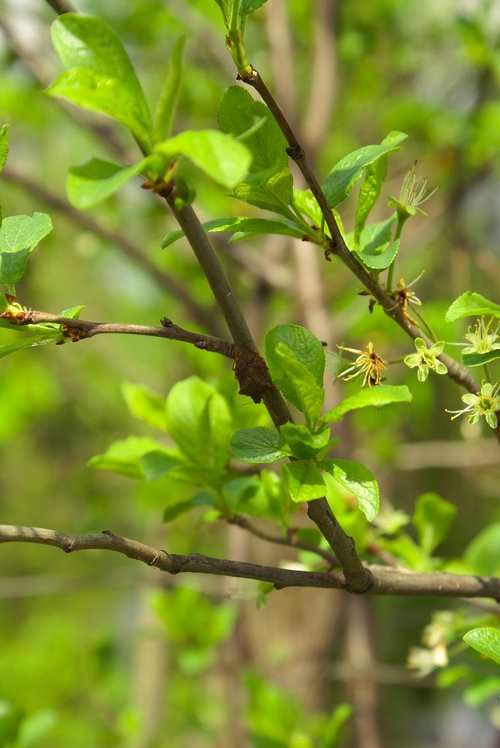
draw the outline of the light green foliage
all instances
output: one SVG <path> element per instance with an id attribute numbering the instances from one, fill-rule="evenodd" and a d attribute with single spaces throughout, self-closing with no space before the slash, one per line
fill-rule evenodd
<path id="1" fill-rule="evenodd" d="M 186 35 L 184 34 L 178 38 L 173 47 L 169 62 L 169 67 L 162 91 L 158 100 L 155 116 L 154 138 L 156 142 L 164 140 L 169 136 L 171 130 L 182 79 L 183 53 L 186 39 Z"/>
<path id="2" fill-rule="evenodd" d="M 207 130 L 195 131 L 187 130 L 155 146 L 155 151 L 170 157 L 182 155 L 188 158 L 197 166 L 217 182 L 227 187 L 234 187 L 246 174 L 250 166 L 251 155 L 247 147 L 230 136 L 215 130 Z"/>
<path id="3" fill-rule="evenodd" d="M 0 172 L 3 168 L 7 160 L 8 154 L 8 141 L 9 129 L 7 124 L 3 124 L 0 130 Z"/>
<path id="4" fill-rule="evenodd" d="M 314 460 L 298 460 L 282 466 L 282 472 L 283 480 L 293 502 L 297 503 L 306 502 L 320 498 L 325 495 L 325 485 L 321 471 Z"/>
<path id="5" fill-rule="evenodd" d="M 121 122 L 131 131 L 145 154 L 150 153 L 152 145 L 152 125 L 150 113 L 139 82 L 124 47 L 115 32 L 106 22 L 99 18 L 68 13 L 59 17 L 52 25 L 52 37 L 54 46 L 67 70 L 60 75 L 47 91 L 50 95 L 63 97 L 79 106 L 98 111 Z"/>
<path id="6" fill-rule="evenodd" d="M 82 165 L 73 167 L 69 171 L 66 186 L 67 195 L 70 202 L 73 206 L 81 210 L 90 208 L 106 199 L 135 176 L 139 174 L 145 174 L 148 169 L 162 163 L 162 157 L 155 155 L 141 160 L 133 165 L 126 167 L 99 159 L 94 158 Z"/>
<path id="7" fill-rule="evenodd" d="M 314 457 L 326 451 L 331 447 L 333 443 L 330 438 L 330 428 L 325 428 L 318 432 L 313 433 L 305 426 L 301 424 L 287 423 L 280 427 L 280 433 L 284 438 L 287 444 L 290 448 L 294 456 L 300 459 L 306 459 Z"/>
<path id="8" fill-rule="evenodd" d="M 363 228 L 357 242 L 352 248 L 365 267 L 378 272 L 387 268 L 393 263 L 399 250 L 400 243 L 399 239 L 392 240 L 392 232 L 395 222 L 395 216 L 375 224 L 371 224 Z"/>
<path id="9" fill-rule="evenodd" d="M 0 284 L 8 286 L 10 293 L 14 292 L 15 285 L 25 274 L 29 255 L 33 250 L 52 230 L 52 222 L 49 216 L 43 213 L 34 213 L 33 216 L 18 215 L 5 218 L 0 227 Z"/>
<path id="10" fill-rule="evenodd" d="M 144 455 L 153 452 L 163 451 L 161 444 L 148 437 L 143 437 L 131 436 L 124 439 L 118 440 L 114 442 L 110 445 L 105 453 L 96 455 L 89 460 L 88 466 L 104 470 L 108 470 L 126 476 L 136 478 L 145 478 L 145 472 L 141 462 Z M 165 448 L 166 457 L 170 456 L 170 452 Z"/>
<path id="11" fill-rule="evenodd" d="M 143 385 L 128 382 L 122 384 L 122 393 L 127 407 L 132 416 L 146 423 L 154 428 L 161 430 L 166 430 L 165 405 L 164 399 L 159 396 Z"/>
<path id="12" fill-rule="evenodd" d="M 500 522 L 496 522 L 483 529 L 470 543 L 467 547 L 464 554 L 464 559 L 468 567 L 472 573 L 482 574 L 496 576 L 500 575 L 500 555 L 498 552 L 500 545 Z"/>
<path id="13" fill-rule="evenodd" d="M 348 196 L 354 185 L 361 177 L 365 168 L 373 164 L 379 159 L 389 153 L 399 150 L 398 144 L 407 137 L 404 133 L 390 133 L 380 145 L 365 146 L 349 154 L 339 161 L 331 170 L 327 176 L 323 185 L 323 189 L 330 207 L 336 207 Z M 362 198 L 367 200 L 369 206 L 371 199 L 365 193 Z M 384 175 L 379 173 L 380 177 Z"/>
<path id="14" fill-rule="evenodd" d="M 286 443 L 282 435 L 274 430 L 262 427 L 257 427 L 249 429 L 241 429 L 232 436 L 231 441 L 231 450 L 235 457 L 250 463 L 271 463 L 285 458 L 289 456 L 290 452 L 286 447 Z"/>
<path id="15" fill-rule="evenodd" d="M 453 321 L 465 317 L 471 316 L 488 315 L 500 318 L 500 305 L 489 300 L 480 294 L 473 292 L 465 292 L 456 299 L 447 310 L 445 317 L 446 321 Z"/>
<path id="16" fill-rule="evenodd" d="M 356 498 L 360 509 L 369 521 L 373 520 L 378 513 L 380 504 L 378 484 L 370 471 L 363 465 L 354 461 L 339 459 L 322 461 L 321 467 L 330 473 L 336 482 L 352 493 Z"/>
<path id="17" fill-rule="evenodd" d="M 426 554 L 430 556 L 435 549 L 447 536 L 448 532 L 456 514 L 456 507 L 433 492 L 428 492 L 418 497 L 415 510 L 413 517 L 413 523 L 417 530 L 419 538 L 420 545 Z"/>
<path id="18" fill-rule="evenodd" d="M 266 358 L 273 380 L 289 401 L 304 413 L 308 425 L 311 430 L 320 415 L 323 403 L 323 377 L 325 365 L 325 358 L 323 348 L 319 340 L 304 328 L 296 325 L 280 325 L 268 332 L 265 342 Z"/>
<path id="19" fill-rule="evenodd" d="M 412 395 L 409 389 L 404 385 L 382 385 L 367 389 L 362 389 L 352 395 L 348 396 L 321 417 L 322 423 L 336 422 L 341 420 L 346 413 L 356 409 L 373 406 L 377 408 L 388 404 L 402 402 L 411 402 Z"/>
<path id="20" fill-rule="evenodd" d="M 466 643 L 481 654 L 493 659 L 496 663 L 500 664 L 500 629 L 491 627 L 479 627 L 466 633 L 463 638 Z"/>

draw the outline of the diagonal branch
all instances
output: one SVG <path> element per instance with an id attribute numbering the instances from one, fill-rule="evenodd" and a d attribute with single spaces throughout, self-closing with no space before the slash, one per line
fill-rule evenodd
<path id="1" fill-rule="evenodd" d="M 108 530 L 98 534 L 73 534 L 61 533 L 50 529 L 10 525 L 0 525 L 0 544 L 9 542 L 42 544 L 59 548 L 68 553 L 83 550 L 105 550 L 117 552 L 165 572 L 175 575 L 181 573 L 198 573 L 251 579 L 271 583 L 277 590 L 289 587 L 300 587 L 351 590 L 344 573 L 313 572 L 285 569 L 210 557 L 200 554 L 181 555 L 173 554 L 115 534 Z M 373 583 L 367 593 L 377 595 L 396 595 L 479 598 L 491 598 L 500 601 L 500 579 L 491 577 L 459 575 L 438 572 L 426 573 L 403 572 L 378 566 L 369 567 Z"/>

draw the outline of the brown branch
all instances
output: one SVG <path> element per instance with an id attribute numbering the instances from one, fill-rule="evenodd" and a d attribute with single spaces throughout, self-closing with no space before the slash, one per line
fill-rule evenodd
<path id="1" fill-rule="evenodd" d="M 78 11 L 72 4 L 69 0 L 46 0 L 47 4 L 51 6 L 54 11 L 59 15 L 65 14 L 70 12 L 77 13 Z"/>
<path id="2" fill-rule="evenodd" d="M 14 542 L 47 545 L 59 548 L 67 553 L 83 550 L 103 550 L 114 551 L 170 574 L 187 573 L 196 573 L 245 578 L 268 582 L 276 588 L 299 587 L 352 590 L 343 573 L 314 572 L 283 569 L 255 564 L 215 558 L 195 553 L 188 555 L 173 554 L 115 534 L 108 530 L 98 534 L 74 534 L 60 533 L 50 529 L 10 525 L 0 525 L 0 543 Z M 444 597 L 489 598 L 500 601 L 500 579 L 482 576 L 458 575 L 438 572 L 426 573 L 403 572 L 378 566 L 369 566 L 369 570 L 374 583 L 366 593 L 378 595 L 400 595 Z"/>
<path id="3" fill-rule="evenodd" d="M 126 334 L 156 337 L 180 341 L 191 344 L 200 349 L 218 353 L 232 359 L 235 355 L 235 346 L 229 341 L 187 330 L 176 325 L 170 320 L 166 318 L 161 320 L 161 327 L 150 326 L 122 323 L 113 323 L 95 322 L 65 317 L 40 311 L 28 310 L 15 314 L 8 310 L 0 316 L 18 327 L 48 323 L 61 325 L 61 329 L 65 337 L 74 342 L 102 334 Z"/>
<path id="4" fill-rule="evenodd" d="M 144 254 L 126 235 L 119 231 L 113 231 L 89 215 L 74 208 L 56 194 L 37 182 L 19 172 L 10 166 L 6 166 L 2 172 L 2 178 L 19 185 L 37 199 L 65 215 L 71 222 L 91 232 L 105 241 L 116 246 L 131 260 L 142 267 L 161 289 L 179 300 L 183 305 L 186 312 L 197 322 L 217 336 L 221 334 L 221 325 L 211 310 L 200 305 L 185 289 L 177 280 L 161 269 Z"/>
<path id="5" fill-rule="evenodd" d="M 325 195 L 314 173 L 307 162 L 304 150 L 295 135 L 288 121 L 261 77 L 255 69 L 248 73 L 239 73 L 238 78 L 254 88 L 259 94 L 268 107 L 283 133 L 288 143 L 287 154 L 295 161 L 320 208 L 332 238 L 330 247 L 327 251 L 327 256 L 336 255 L 348 268 L 379 303 L 386 314 L 390 317 L 412 338 L 421 337 L 430 345 L 432 341 L 421 329 L 407 318 L 398 304 L 394 303 L 394 298 L 384 290 L 347 247 Z M 439 358 L 447 367 L 449 377 L 469 391 L 475 393 L 479 390 L 478 384 L 466 369 L 451 357 L 442 353 Z"/>

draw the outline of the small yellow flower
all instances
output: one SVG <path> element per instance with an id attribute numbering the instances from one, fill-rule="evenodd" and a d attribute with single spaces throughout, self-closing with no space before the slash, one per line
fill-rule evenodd
<path id="1" fill-rule="evenodd" d="M 408 355 L 404 359 L 404 363 L 410 368 L 418 367 L 417 377 L 420 382 L 424 382 L 427 378 L 428 374 L 431 369 L 437 373 L 442 375 L 447 373 L 447 366 L 436 358 L 443 352 L 444 346 L 444 341 L 435 342 L 429 349 L 422 338 L 417 337 L 415 340 L 415 345 L 417 353 Z"/>
<path id="2" fill-rule="evenodd" d="M 496 342 L 499 338 L 498 331 L 500 328 L 500 323 L 494 330 L 490 328 L 495 318 L 492 316 L 486 325 L 484 321 L 484 316 L 476 321 L 473 332 L 469 326 L 468 332 L 464 335 L 465 339 L 469 341 L 471 345 L 462 349 L 462 353 L 469 354 L 482 354 L 500 349 L 500 342 Z"/>
<path id="3" fill-rule="evenodd" d="M 476 424 L 482 415 L 489 426 L 494 430 L 498 424 L 498 418 L 496 412 L 500 410 L 500 380 L 493 385 L 483 380 L 481 389 L 477 394 L 468 393 L 462 396 L 462 401 L 468 406 L 462 410 L 454 411 L 445 411 L 452 414 L 451 421 L 462 415 L 467 414 L 469 424 Z"/>
<path id="4" fill-rule="evenodd" d="M 340 374 L 345 382 L 363 375 L 362 387 L 376 385 L 380 385 L 382 380 L 382 372 L 387 366 L 386 362 L 376 353 L 373 343 L 369 342 L 365 351 L 338 346 L 342 350 L 354 353 L 359 354 L 353 365 Z"/>
<path id="5" fill-rule="evenodd" d="M 427 180 L 416 176 L 415 171 L 415 163 L 405 177 L 400 192 L 399 198 L 389 197 L 389 205 L 395 205 L 400 222 L 403 222 L 418 212 L 425 215 L 425 212 L 418 207 L 428 200 L 436 192 L 437 188 L 430 192 L 427 189 Z"/>

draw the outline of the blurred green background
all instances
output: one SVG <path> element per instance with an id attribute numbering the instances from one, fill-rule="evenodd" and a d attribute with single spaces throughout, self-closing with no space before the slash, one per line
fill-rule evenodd
<path id="1" fill-rule="evenodd" d="M 202 578 L 167 579 L 120 556 L 95 552 L 66 556 L 52 548 L 2 545 L 0 587 L 0 724 L 26 717 L 17 746 L 153 748 L 255 746 L 269 748 L 283 743 L 248 737 L 267 713 L 291 736 L 325 734 L 326 727 L 316 712 L 331 714 L 336 705 L 350 700 L 373 721 L 361 744 L 359 724 L 347 730 L 339 745 L 368 748 L 494 746 L 495 711 L 463 707 L 459 687 L 436 692 L 430 678 L 414 684 L 403 664 L 439 601 L 358 600 L 316 591 L 273 593 L 258 611 L 252 586 Z M 416 287 L 426 318 L 441 339 L 459 340 L 467 325 L 443 323 L 444 311 L 459 293 L 473 289 L 494 300 L 499 286 L 500 194 L 498 184 L 500 133 L 500 7 L 494 1 L 422 0 L 270 0 L 248 23 L 247 44 L 250 60 L 270 84 L 301 136 L 321 178 L 348 151 L 380 140 L 391 130 L 403 130 L 410 137 L 393 160 L 378 212 L 383 219 L 388 195 L 398 195 L 402 179 L 412 164 L 438 191 L 425 207 L 428 214 L 408 223 L 395 273 L 409 281 L 426 271 Z M 55 230 L 35 253 L 17 295 L 23 304 L 50 312 L 85 303 L 84 319 L 156 324 L 164 315 L 186 328 L 226 335 L 206 284 L 184 240 L 162 252 L 160 239 L 175 226 L 163 206 L 136 181 L 80 219 L 67 206 L 64 185 L 68 168 L 93 156 L 133 162 L 137 156 L 129 136 L 109 122 L 42 95 L 61 67 L 49 42 L 53 11 L 41 1 L 0 1 L 1 120 L 10 123 L 10 155 L 0 194 L 3 216 L 44 210 L 52 215 Z M 192 513 L 166 526 L 161 523 L 166 487 L 159 481 L 145 484 L 85 467 L 88 460 L 116 438 L 152 432 L 128 415 L 121 392 L 122 382 L 143 383 L 164 397 L 175 382 L 194 373 L 210 381 L 231 376 L 227 362 L 179 343 L 132 337 L 104 336 L 80 343 L 22 351 L 0 361 L 0 503 L 3 523 L 43 526 L 69 532 L 115 531 L 176 552 L 195 551 L 266 562 L 268 547 L 221 523 L 205 525 Z M 379 479 L 382 495 L 410 514 L 419 493 L 433 489 L 458 507 L 457 519 L 440 555 L 457 556 L 488 522 L 500 522 L 498 461 L 492 436 L 466 423 L 450 422 L 443 408 L 459 409 L 461 392 L 444 377 L 419 386 L 413 373 L 400 366 L 389 369 L 388 382 L 409 384 L 414 396 L 412 407 L 352 415 L 342 436 L 344 454 L 367 463 Z M 377 308 L 372 315 L 356 281 L 337 263 L 326 264 L 310 245 L 274 237 L 234 246 L 215 240 L 259 342 L 270 326 L 287 321 L 306 325 L 333 350 L 338 343 L 362 349 L 371 339 L 385 359 L 410 354 L 412 345 Z M 78 10 L 106 18 L 125 42 L 151 103 L 158 97 L 175 38 L 187 31 L 185 70 L 175 129 L 215 127 L 218 100 L 235 78 L 217 5 L 206 0 L 77 2 Z M 195 172 L 196 208 L 202 218 L 247 214 L 249 210 Z M 345 227 L 352 226 L 353 201 L 341 208 Z M 270 561 L 293 560 L 293 552 L 280 552 Z M 262 677 L 286 689 L 275 693 Z"/>

